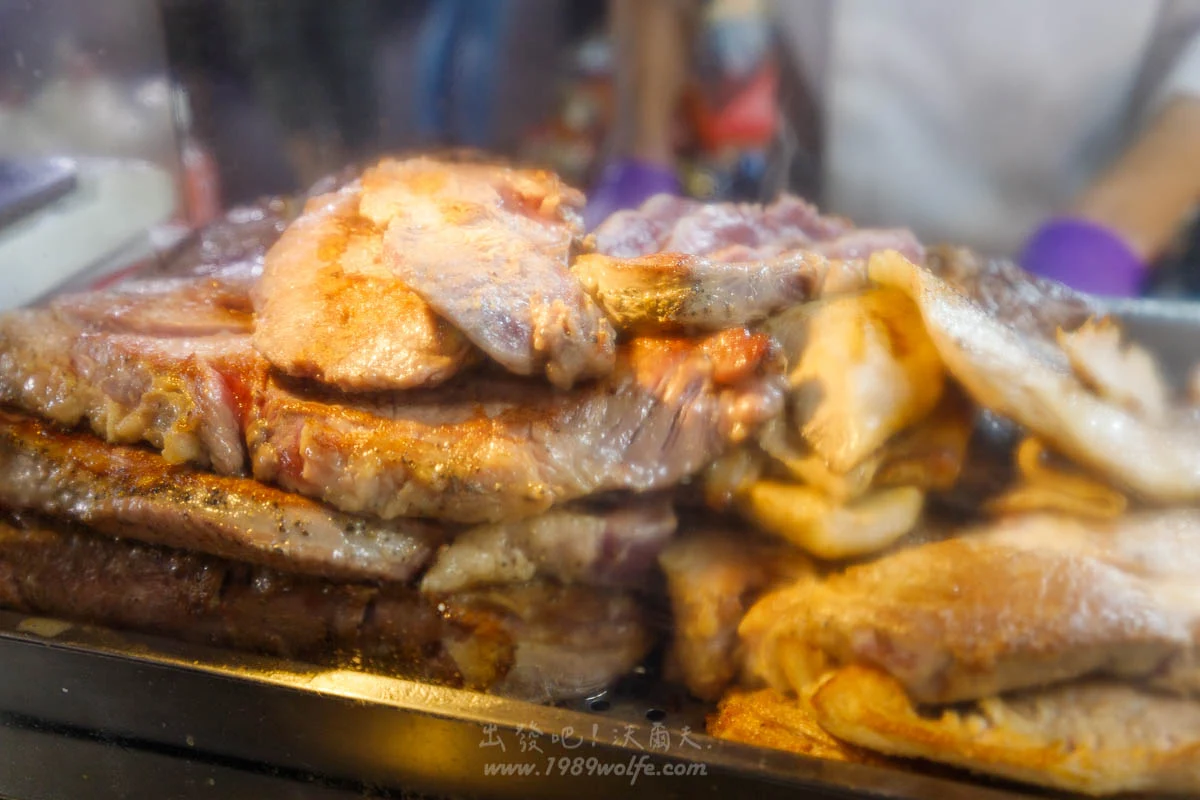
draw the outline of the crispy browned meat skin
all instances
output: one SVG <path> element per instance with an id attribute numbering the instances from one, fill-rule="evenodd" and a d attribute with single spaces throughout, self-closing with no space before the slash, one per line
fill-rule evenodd
<path id="1" fill-rule="evenodd" d="M 497 362 L 516 375 L 544 374 L 555 385 L 566 389 L 579 380 L 606 375 L 613 367 L 615 334 L 609 322 L 568 271 L 568 259 L 581 227 L 582 194 L 566 186 L 552 173 L 481 164 L 452 164 L 421 158 L 404 161 L 386 160 L 364 173 L 361 213 L 385 231 L 386 267 Z"/>
<path id="2" fill-rule="evenodd" d="M 453 375 L 473 355 L 469 343 L 391 272 L 383 257 L 383 237 L 386 224 L 379 224 L 359 213 L 364 191 L 354 182 L 336 193 L 313 198 L 268 254 L 262 277 L 254 289 L 255 320 L 254 343 L 267 360 L 289 375 L 313 378 L 346 390 L 397 389 L 437 385 Z"/>
<path id="3" fill-rule="evenodd" d="M 789 547 L 748 538 L 746 533 L 729 530 L 708 530 L 673 541 L 660 555 L 659 562 L 666 577 L 673 618 L 673 636 L 669 658 L 669 668 L 695 697 L 715 701 L 741 671 L 742 654 L 736 631 L 748 608 L 763 591 L 786 580 L 793 580 L 812 571 L 812 565 L 804 555 Z"/>
<path id="4" fill-rule="evenodd" d="M 755 690 L 733 689 L 722 698 L 716 712 L 707 718 L 707 732 L 714 737 L 830 760 L 886 765 L 891 762 L 870 751 L 839 741 L 821 728 L 812 712 L 799 700 L 768 688 Z"/>
<path id="5" fill-rule="evenodd" d="M 438 527 L 411 519 L 387 523 L 351 516 L 246 478 L 224 477 L 164 463 L 160 456 L 140 449 L 107 445 L 87 435 L 62 433 L 38 421 L 0 412 L 0 507 L 30 511 L 90 526 L 111 535 L 187 549 L 297 572 L 345 579 L 407 581 L 428 563 L 444 532 Z"/>
<path id="6" fill-rule="evenodd" d="M 424 592 L 458 591 L 479 586 L 525 582 L 537 576 L 553 578 L 565 583 L 618 586 L 645 590 L 652 585 L 655 558 L 674 533 L 677 521 L 668 498 L 658 497 L 629 499 L 622 497 L 606 508 L 580 504 L 551 510 L 534 517 L 515 521 L 481 525 L 461 534 L 441 549 L 420 583 Z"/>
<path id="7" fill-rule="evenodd" d="M 122 541 L 35 520 L 0 520 L 0 607 L 323 663 L 360 662 L 372 669 L 544 701 L 591 694 L 609 685 L 643 659 L 653 640 L 636 604 L 627 594 L 535 583 L 428 599 L 413 589 L 391 584 L 380 587 L 344 584 L 287 574 L 192 553 Z"/>
<path id="8" fill-rule="evenodd" d="M 624 260 L 600 254 L 583 254 L 572 264 L 572 274 L 605 311 L 619 329 L 643 332 L 691 330 L 714 330 L 761 321 L 773 312 L 815 296 L 829 268 L 828 260 L 812 252 L 800 251 L 769 259 L 732 262 L 676 253 L 661 253 Z"/>
<path id="9" fill-rule="evenodd" d="M 890 755 L 926 759 L 978 772 L 1097 796 L 1129 792 L 1194 796 L 1200 789 L 1200 702 L 1158 695 L 1136 686 L 1112 682 L 1090 681 L 980 701 L 968 707 L 950 708 L 934 716 L 915 707 L 900 684 L 885 674 L 864 667 L 847 667 L 832 674 L 812 695 L 811 703 L 820 726 L 844 741 Z"/>
<path id="10" fill-rule="evenodd" d="M 1191 418 L 1155 423 L 1095 394 L 1071 372 L 1065 356 L 1057 346 L 1005 321 L 1006 314 L 995 315 L 932 273 L 894 254 L 878 254 L 870 261 L 871 280 L 903 290 L 918 304 L 928 332 L 949 373 L 959 381 L 977 403 L 1024 426 L 1064 456 L 1147 499 L 1164 504 L 1200 500 L 1200 424 Z"/>
<path id="11" fill-rule="evenodd" d="M 426 516 L 461 522 L 499 521 L 531 516 L 559 503 L 608 490 L 648 491 L 670 487 L 707 465 L 727 444 L 745 437 L 759 422 L 777 413 L 781 402 L 779 379 L 768 366 L 769 339 L 733 328 L 704 340 L 638 339 L 624 349 L 616 370 L 607 380 L 561 393 L 542 384 L 503 376 L 479 377 L 432 391 L 391 394 L 355 402 L 304 393 L 276 382 L 268 385 L 248 436 L 256 477 L 326 501 L 344 510 L 384 516 Z"/>
<path id="12" fill-rule="evenodd" d="M 1166 675 L 1165 681 L 1183 688 L 1193 673 L 1190 663 L 1200 606 L 1190 577 L 1196 567 L 1191 542 L 1200 527 L 1200 516 L 1193 509 L 1133 515 L 1110 521 L 1082 521 L 1046 515 L 1026 517 L 901 551 L 824 580 L 802 583 L 763 599 L 749 614 L 741 631 L 771 683 L 799 691 L 832 665 L 862 663 L 890 672 L 918 702 L 957 702 L 1094 674 L 1144 678 Z"/>

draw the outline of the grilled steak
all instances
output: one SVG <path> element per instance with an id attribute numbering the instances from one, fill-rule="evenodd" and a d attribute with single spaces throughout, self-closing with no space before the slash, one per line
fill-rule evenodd
<path id="1" fill-rule="evenodd" d="M 150 442 L 170 463 L 195 463 L 228 474 L 244 472 L 246 461 L 241 422 L 253 386 L 263 381 L 265 368 L 246 335 L 226 332 L 202 336 L 172 337 L 84 328 L 54 310 L 17 310 L 0 316 L 0 401 L 68 427 L 85 422 L 99 435 L 112 443 Z"/>
<path id="2" fill-rule="evenodd" d="M 0 507 L 30 511 L 86 525 L 115 536 L 187 549 L 297 572 L 345 579 L 407 581 L 427 564 L 443 534 L 438 527 L 413 520 L 384 523 L 350 516 L 245 478 L 223 477 L 164 463 L 160 456 L 140 449 L 109 446 L 89 436 L 61 433 L 37 421 L 0 412 Z"/>
<path id="3" fill-rule="evenodd" d="M 651 498 L 610 508 L 566 507 L 523 520 L 482 525 L 458 536 L 453 542 L 443 547 L 421 581 L 422 591 L 433 592 L 457 591 L 484 585 L 525 582 L 537 576 L 553 577 L 561 582 L 624 586 L 633 589 L 648 589 L 656 556 L 675 531 L 676 521 L 670 502 L 663 498 Z"/>
<path id="4" fill-rule="evenodd" d="M 582 225 L 577 212 L 583 202 L 582 194 L 562 184 L 554 174 L 479 164 L 447 164 L 422 158 L 402 162 L 385 161 L 364 173 L 361 213 L 386 233 L 386 261 L 394 274 L 506 369 L 521 376 L 543 373 L 555 385 L 566 389 L 580 379 L 605 375 L 613 368 L 615 335 L 608 321 L 568 272 L 568 256 Z"/>
<path id="5" fill-rule="evenodd" d="M 609 685 L 643 658 L 653 641 L 635 603 L 626 595 L 576 587 L 532 584 L 426 599 L 415 590 L 393 585 L 378 587 L 338 584 L 180 551 L 109 539 L 92 532 L 68 529 L 34 521 L 0 521 L 0 606 L 17 610 L 325 663 L 347 661 L 404 676 L 434 680 L 544 701 L 591 694 Z"/>
<path id="6" fill-rule="evenodd" d="M 130 281 L 110 290 L 67 295 L 54 299 L 50 305 L 60 317 L 84 328 L 167 337 L 196 337 L 228 333 L 249 333 L 252 328 L 249 282 L 240 279 L 231 281 L 211 278 L 165 278 L 158 280 Z"/>
<path id="7" fill-rule="evenodd" d="M 346 390 L 397 389 L 436 385 L 450 377 L 471 358 L 472 351 L 466 339 L 440 317 L 416 294 L 393 275 L 383 258 L 383 238 L 386 222 L 378 224 L 359 213 L 364 191 L 354 182 L 335 193 L 314 198 L 267 255 L 262 278 L 254 291 L 256 312 L 254 344 L 272 364 L 290 375 L 313 378 Z"/>
<path id="8" fill-rule="evenodd" d="M 615 372 L 603 382 L 562 393 L 521 379 L 492 376 L 431 391 L 388 395 L 349 403 L 299 391 L 278 381 L 268 384 L 248 435 L 255 477 L 324 500 L 344 510 L 383 516 L 427 516 L 461 522 L 499 521 L 530 516 L 557 504 L 607 490 L 648 491 L 670 487 L 704 467 L 730 443 L 745 437 L 758 423 L 778 412 L 781 402 L 779 377 L 768 369 L 769 339 L 733 328 L 704 340 L 639 339 L 624 348 Z"/>
<path id="9" fill-rule="evenodd" d="M 799 248 L 836 259 L 862 259 L 874 252 L 893 249 L 919 260 L 924 252 L 911 233 L 905 230 L 856 229 L 846 219 L 821 216 L 815 207 L 794 196 L 786 196 L 769 205 L 733 204 L 707 204 L 661 195 L 646 201 L 640 209 L 617 212 L 596 229 L 591 240 L 597 252 L 619 258 L 635 258 L 656 253 L 678 253 L 707 257 L 715 262 L 740 262 L 770 259 Z"/>

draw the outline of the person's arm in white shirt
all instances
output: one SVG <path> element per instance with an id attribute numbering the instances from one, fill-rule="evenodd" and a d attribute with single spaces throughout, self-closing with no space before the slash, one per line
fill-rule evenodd
<path id="1" fill-rule="evenodd" d="M 1074 211 L 1076 215 L 1105 226 L 1121 236 L 1143 261 L 1150 262 L 1164 251 L 1200 202 L 1200 97 L 1178 95 L 1159 111 L 1145 130 L 1125 151 L 1077 200 Z"/>

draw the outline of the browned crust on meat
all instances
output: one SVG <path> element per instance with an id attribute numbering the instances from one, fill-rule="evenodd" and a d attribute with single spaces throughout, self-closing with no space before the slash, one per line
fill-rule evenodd
<path id="1" fill-rule="evenodd" d="M 864 749 L 840 741 L 821 728 L 812 713 L 800 699 L 788 697 L 770 688 L 757 690 L 734 689 L 722 698 L 716 712 L 707 717 L 707 732 L 714 737 L 828 760 L 883 765 L 890 764 L 890 760 Z"/>
<path id="2" fill-rule="evenodd" d="M 877 670 L 852 665 L 831 674 L 811 693 L 810 702 L 819 725 L 840 739 L 886 754 L 927 759 L 1001 777 L 1095 795 L 1132 791 L 1157 791 L 1192 794 L 1200 790 L 1200 707 L 1194 702 L 1150 695 L 1132 687 L 1119 684 L 1081 684 L 1022 698 L 992 700 L 966 710 L 949 709 L 932 716 L 924 715 L 914 706 L 898 682 Z M 1163 736 L 1121 735 L 1131 708 L 1158 718 L 1171 731 Z M 1071 714 L 1072 722 L 1064 727 L 1060 719 Z"/>

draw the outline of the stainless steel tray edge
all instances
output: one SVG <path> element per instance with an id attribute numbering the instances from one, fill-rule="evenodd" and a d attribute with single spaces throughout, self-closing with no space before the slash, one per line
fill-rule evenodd
<path id="1" fill-rule="evenodd" d="M 688 717 L 653 722 L 617 705 L 608 713 L 554 707 L 353 671 L 316 667 L 0 612 L 0 712 L 83 730 L 101 731 L 133 748 L 140 742 L 250 765 L 260 764 L 375 788 L 424 792 L 444 796 L 514 797 L 691 797 L 696 796 L 942 798 L 949 800 L 1002 800 L 1019 796 L 1014 792 L 908 772 L 826 761 L 711 739 Z M 691 769 L 693 774 L 663 775 L 664 769 Z M 691 729 L 686 742 L 680 740 L 685 725 Z M 570 774 L 578 758 L 579 774 Z"/>

